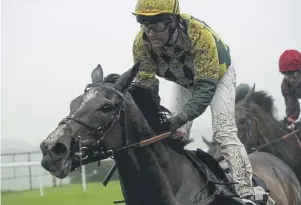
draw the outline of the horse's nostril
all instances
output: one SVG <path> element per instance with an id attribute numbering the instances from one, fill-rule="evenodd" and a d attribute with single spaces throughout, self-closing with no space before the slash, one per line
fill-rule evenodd
<path id="1" fill-rule="evenodd" d="M 60 143 L 56 143 L 51 150 L 52 153 L 58 156 L 65 156 L 67 153 L 67 148 L 64 144 Z"/>

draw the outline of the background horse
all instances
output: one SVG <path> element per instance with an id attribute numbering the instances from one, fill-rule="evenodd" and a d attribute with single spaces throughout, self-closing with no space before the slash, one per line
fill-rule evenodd
<path id="1" fill-rule="evenodd" d="M 269 96 L 266 92 L 260 91 L 255 92 L 255 86 L 251 89 L 247 84 L 242 84 L 237 87 L 236 102 L 236 122 L 238 130 L 238 137 L 245 146 L 249 154 L 252 150 L 252 149 L 281 138 L 292 131 L 286 129 L 282 124 L 278 122 L 274 116 L 274 102 L 271 96 Z M 262 151 L 269 152 L 282 160 L 292 168 L 301 183 L 301 149 L 300 136 L 294 135 L 287 139 L 273 143 L 260 150 Z"/>
<path id="2" fill-rule="evenodd" d="M 262 179 L 270 190 L 270 195 L 277 205 L 297 205 L 301 204 L 301 188 L 297 178 L 295 174 L 291 168 L 285 163 L 281 160 L 273 155 L 265 152 L 254 152 L 248 155 L 251 162 L 253 170 L 254 175 Z M 221 160 L 224 160 L 215 142 L 209 142 L 203 137 L 204 142 L 206 143 L 209 148 L 208 153 L 212 155 L 215 159 L 224 164 L 227 162 Z"/>
<path id="3" fill-rule="evenodd" d="M 229 204 L 234 205 L 242 204 L 241 200 L 233 195 L 230 187 L 225 186 L 224 182 L 228 182 L 220 167 L 212 165 L 214 161 L 211 156 L 201 151 L 196 152 L 185 150 L 179 140 L 171 138 L 161 139 L 164 137 L 149 138 L 163 132 L 155 125 L 161 120 L 156 113 L 149 113 L 152 117 L 146 118 L 142 113 L 133 99 L 129 88 L 138 71 L 139 63 L 120 77 L 115 84 L 105 82 L 89 84 L 84 93 L 72 101 L 70 105 L 70 114 L 60 122 L 57 128 L 42 142 L 40 146 L 43 153 L 42 166 L 52 174 L 60 178 L 66 177 L 71 170 L 80 165 L 112 156 L 115 161 L 124 190 L 124 194 L 128 204 L 133 205 L 152 205 L 156 204 L 175 205 L 212 204 Z M 136 89 L 137 95 L 142 95 L 140 104 L 145 99 L 147 107 L 142 108 L 145 112 L 156 111 L 155 103 L 147 96 L 147 92 Z M 102 82 L 102 75 L 92 82 Z M 215 173 L 206 165 L 216 168 Z M 201 159 L 207 159 L 207 163 L 202 163 Z"/>

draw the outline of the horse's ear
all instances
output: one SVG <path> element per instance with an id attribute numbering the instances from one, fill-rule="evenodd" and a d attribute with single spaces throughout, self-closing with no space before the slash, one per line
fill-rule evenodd
<path id="1" fill-rule="evenodd" d="M 129 87 L 136 76 L 139 70 L 140 65 L 140 61 L 139 61 L 130 69 L 121 75 L 119 79 L 117 81 L 114 86 L 118 91 L 123 92 L 125 91 L 125 89 L 129 88 Z"/>
<path id="2" fill-rule="evenodd" d="M 203 136 L 202 136 L 204 143 L 209 147 L 211 147 L 212 143 Z"/>
<path id="3" fill-rule="evenodd" d="M 91 78 L 92 84 L 101 83 L 103 82 L 103 70 L 100 64 L 98 64 L 98 66 L 93 70 L 91 74 Z"/>
<path id="4" fill-rule="evenodd" d="M 255 91 L 255 84 L 254 82 L 252 89 L 249 90 L 244 99 L 245 104 L 250 105 L 251 99 L 252 101 L 252 96 Z"/>

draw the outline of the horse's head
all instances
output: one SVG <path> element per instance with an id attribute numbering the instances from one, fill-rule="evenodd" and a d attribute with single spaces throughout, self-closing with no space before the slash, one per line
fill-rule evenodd
<path id="1" fill-rule="evenodd" d="M 275 111 L 274 100 L 267 92 L 263 91 L 255 91 L 255 83 L 252 89 L 246 84 L 241 84 L 237 87 L 236 96 L 236 110 L 235 114 L 236 119 L 236 123 L 238 130 L 238 137 L 246 147 L 248 151 L 255 147 L 267 142 L 267 138 L 272 139 L 277 136 L 284 132 L 283 131 L 280 125 L 277 121 L 274 115 Z"/>
<path id="2" fill-rule="evenodd" d="M 240 140 L 241 140 L 243 144 L 247 144 L 250 143 L 251 137 L 251 132 L 252 126 L 251 128 L 253 118 L 251 110 L 252 106 L 252 100 L 253 94 L 255 90 L 255 83 L 252 89 L 248 85 L 244 84 L 240 84 L 237 88 L 235 111 L 235 113 L 236 125 L 238 129 L 238 136 Z"/>
<path id="3" fill-rule="evenodd" d="M 121 127 L 123 122 L 119 119 L 121 113 L 124 108 L 125 98 L 125 93 L 138 72 L 139 62 L 126 72 L 119 78 L 115 84 L 103 81 L 102 69 L 100 65 L 92 72 L 92 83 L 87 86 L 84 93 L 73 100 L 70 105 L 70 112 L 68 116 L 61 121 L 56 129 L 41 143 L 40 147 L 43 153 L 43 158 L 41 163 L 43 167 L 58 178 L 63 178 L 67 176 L 69 172 L 73 167 L 72 162 L 80 153 L 84 159 L 91 154 L 96 156 L 89 157 L 89 160 L 93 159 L 95 161 L 102 158 L 107 158 L 110 154 L 110 150 L 120 147 L 124 144 L 123 140 L 120 136 L 122 131 Z M 89 146 L 92 150 L 84 150 Z M 93 146 L 95 146 L 96 151 L 93 153 Z M 85 164 L 89 162 L 82 161 Z"/>

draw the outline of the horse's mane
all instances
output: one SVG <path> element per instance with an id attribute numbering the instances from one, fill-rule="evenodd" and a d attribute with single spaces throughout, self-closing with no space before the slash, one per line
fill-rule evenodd
<path id="1" fill-rule="evenodd" d="M 162 123 L 167 121 L 168 119 L 168 115 L 172 115 L 170 111 L 162 105 L 158 105 L 153 98 L 151 93 L 150 92 L 146 92 L 144 88 L 139 87 L 135 86 L 132 86 L 129 90 L 130 94 L 131 94 L 133 99 L 146 119 L 153 130 L 158 134 L 163 132 L 162 128 L 161 130 L 161 125 Z"/>
<path id="2" fill-rule="evenodd" d="M 158 105 L 150 92 L 146 92 L 145 89 L 137 86 L 132 85 L 128 90 L 136 104 L 152 129 L 156 134 L 160 134 L 167 131 L 166 130 L 165 126 L 162 126 L 162 123 L 167 122 L 169 117 L 172 117 L 172 114 L 168 109 L 161 105 Z M 167 138 L 167 139 L 163 141 L 168 141 L 168 143 L 171 147 L 177 151 L 180 151 L 184 147 L 191 141 L 187 140 L 185 141 L 176 140 L 172 138 Z M 112 83 L 114 84 L 118 79 L 120 77 L 119 74 L 112 73 L 107 76 L 104 80 L 104 82 Z"/>
<path id="3" fill-rule="evenodd" d="M 252 93 L 252 100 L 262 109 L 268 114 L 270 115 L 277 121 L 275 117 L 275 114 L 276 110 L 274 104 L 274 98 L 265 91 L 256 91 Z M 245 84 L 241 84 L 237 86 L 236 91 L 236 96 L 235 103 L 237 103 L 243 99 L 251 88 L 249 85 Z"/>

